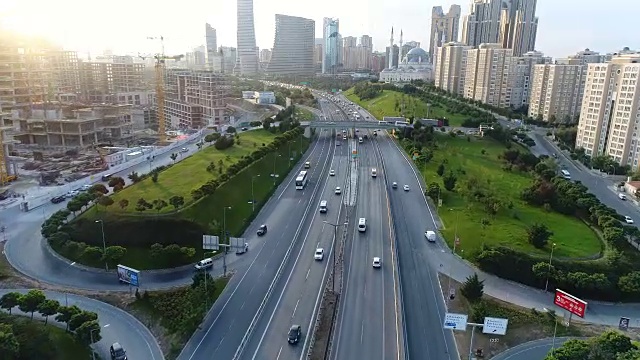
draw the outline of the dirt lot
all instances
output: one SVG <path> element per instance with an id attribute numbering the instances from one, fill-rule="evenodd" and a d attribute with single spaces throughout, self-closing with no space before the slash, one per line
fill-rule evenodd
<path id="1" fill-rule="evenodd" d="M 327 345 L 330 337 L 330 331 L 333 324 L 333 320 L 337 297 L 335 293 L 328 291 L 321 304 L 320 312 L 320 324 L 315 334 L 316 338 L 310 359 L 313 360 L 321 360 L 325 358 L 325 354 L 327 349 Z"/>
<path id="2" fill-rule="evenodd" d="M 456 297 L 448 303 L 449 312 L 469 314 L 469 322 L 481 323 L 484 316 L 489 316 L 509 319 L 507 334 L 503 336 L 488 336 L 482 333 L 481 328 L 476 329 L 474 339 L 473 349 L 481 348 L 484 354 L 484 358 L 489 359 L 507 349 L 526 342 L 553 336 L 554 329 L 557 320 L 557 329 L 556 336 L 593 336 L 601 333 L 609 327 L 604 326 L 581 323 L 573 319 L 569 327 L 564 326 L 561 312 L 553 314 L 520 307 L 485 295 L 483 299 L 485 308 L 479 311 L 477 306 L 475 311 L 465 298 L 459 293 L 460 284 L 451 278 L 451 287 L 455 289 Z M 471 335 L 471 328 L 469 327 L 466 332 L 454 331 L 458 349 L 462 359 L 468 359 L 469 348 Z M 640 329 L 630 329 L 627 334 L 637 341 L 640 334 Z M 449 278 L 441 274 L 440 278 L 441 284 L 448 284 Z"/>

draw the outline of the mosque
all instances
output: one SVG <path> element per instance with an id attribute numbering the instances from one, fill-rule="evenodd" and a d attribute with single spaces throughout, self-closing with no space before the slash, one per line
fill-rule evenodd
<path id="1" fill-rule="evenodd" d="M 380 72 L 379 81 L 387 83 L 408 83 L 414 80 L 433 81 L 433 71 L 431 63 L 429 60 L 429 55 L 426 51 L 419 47 L 415 47 L 407 52 L 406 54 L 402 54 L 403 43 L 402 39 L 403 35 L 401 31 L 399 48 L 400 52 L 399 56 L 400 60 L 397 67 L 393 66 L 393 57 L 389 56 L 387 68 Z M 390 49 L 393 49 L 394 43 L 393 27 L 391 30 Z"/>

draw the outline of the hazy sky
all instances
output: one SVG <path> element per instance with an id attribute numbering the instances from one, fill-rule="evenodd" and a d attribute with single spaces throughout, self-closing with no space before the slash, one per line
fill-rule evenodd
<path id="1" fill-rule="evenodd" d="M 164 36 L 167 55 L 182 53 L 204 42 L 205 21 L 217 29 L 219 45 L 236 46 L 236 0 L 111 0 L 107 1 L 83 0 L 0 0 L 0 25 L 24 33 L 44 36 L 61 44 L 70 50 L 77 50 L 83 55 L 91 50 L 94 55 L 109 47 L 116 53 L 152 53 L 158 51 L 159 43 L 146 39 L 147 36 Z M 461 4 L 463 15 L 468 13 L 471 0 L 347 0 L 254 0 L 257 44 L 261 48 L 272 48 L 276 13 L 306 17 L 316 21 L 316 37 L 321 37 L 322 17 L 336 17 L 340 19 L 340 33 L 344 36 L 372 35 L 375 50 L 382 50 L 388 45 L 391 26 L 404 29 L 404 40 L 420 41 L 423 48 L 428 48 L 431 8 L 439 4 L 447 11 L 450 4 Z M 625 46 L 640 50 L 640 37 L 634 29 L 640 10 L 640 0 L 609 0 L 605 2 L 577 0 L 538 0 L 537 12 L 540 19 L 537 39 L 537 49 L 553 57 L 565 56 L 586 48 L 602 52 L 615 51 Z"/>

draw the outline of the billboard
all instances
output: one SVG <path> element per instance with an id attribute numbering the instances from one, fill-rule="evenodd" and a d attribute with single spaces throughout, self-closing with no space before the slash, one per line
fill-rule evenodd
<path id="1" fill-rule="evenodd" d="M 556 292 L 554 300 L 554 304 L 582 318 L 584 318 L 586 311 L 587 306 L 587 302 L 586 302 L 563 291 L 556 288 Z"/>
<path id="2" fill-rule="evenodd" d="M 117 265 L 117 269 L 118 279 L 121 282 L 127 283 L 133 286 L 139 287 L 139 271 L 129 267 L 122 265 Z"/>

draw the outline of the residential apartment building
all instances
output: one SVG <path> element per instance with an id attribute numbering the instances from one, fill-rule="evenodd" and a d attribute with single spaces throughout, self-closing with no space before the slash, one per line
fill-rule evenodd
<path id="1" fill-rule="evenodd" d="M 588 156 L 609 155 L 622 166 L 630 165 L 633 171 L 638 170 L 640 154 L 640 141 L 638 130 L 640 123 L 640 85 L 638 81 L 640 74 L 640 53 L 614 55 L 608 63 L 596 63 L 588 64 L 584 95 L 581 108 L 576 141 L 576 148 L 583 148 Z"/>
<path id="2" fill-rule="evenodd" d="M 371 70 L 374 72 L 378 73 L 385 69 L 386 66 L 388 62 L 387 61 L 386 54 L 381 52 L 376 52 L 372 54 L 372 63 Z"/>
<path id="3" fill-rule="evenodd" d="M 12 34 L 0 36 L 0 107 L 7 111 L 34 103 L 42 102 L 49 98 L 50 89 L 51 73 L 48 63 L 48 57 L 51 47 L 47 44 L 34 44 L 29 41 L 15 39 Z"/>
<path id="4" fill-rule="evenodd" d="M 541 64 L 550 64 L 552 60 L 550 57 L 545 57 L 543 53 L 535 51 L 530 51 L 518 57 L 513 57 L 512 62 L 513 70 L 511 71 L 513 88 L 511 102 L 511 106 L 516 109 L 529 105 L 531 85 L 531 78 L 533 73 L 534 65 Z"/>
<path id="5" fill-rule="evenodd" d="M 445 14 L 441 6 L 434 6 L 432 9 L 432 18 L 429 49 L 429 55 L 433 58 L 437 47 L 441 47 L 444 43 L 455 42 L 458 40 L 458 36 L 461 11 L 461 7 L 458 5 L 451 5 L 447 14 Z"/>
<path id="6" fill-rule="evenodd" d="M 345 70 L 353 70 L 357 69 L 357 38 L 352 36 L 342 37 L 343 42 L 342 51 L 342 59 L 341 61 Z"/>
<path id="7" fill-rule="evenodd" d="M 300 17 L 276 14 L 276 28 L 275 37 L 271 60 L 267 66 L 266 72 L 270 75 L 315 75 L 314 57 L 313 59 L 315 39 L 315 21 Z"/>
<path id="8" fill-rule="evenodd" d="M 81 62 L 79 78 L 80 82 L 81 101 L 89 103 L 99 103 L 104 101 L 105 96 L 113 94 L 146 90 L 149 87 L 145 80 L 145 64 L 141 63 L 130 62 L 126 59 L 116 59 L 111 62 Z"/>
<path id="9" fill-rule="evenodd" d="M 213 68 L 213 63 L 218 51 L 217 40 L 217 33 L 216 29 L 212 27 L 209 23 L 205 23 L 205 37 L 206 49 L 205 47 L 206 55 L 206 62 L 209 68 Z"/>
<path id="10" fill-rule="evenodd" d="M 484 43 L 499 43 L 500 37 L 500 21 L 502 5 L 502 1 L 498 0 L 472 0 L 469 14 L 463 18 L 462 37 L 462 42 L 467 45 L 477 47 Z"/>
<path id="11" fill-rule="evenodd" d="M 199 69 L 203 70 L 207 66 L 211 66 L 216 53 L 209 54 L 204 45 L 195 48 L 191 51 L 186 53 L 185 60 L 187 67 L 193 69 Z M 208 63 L 208 55 L 210 61 Z"/>
<path id="12" fill-rule="evenodd" d="M 500 44 L 495 43 L 493 44 L 482 44 L 476 49 L 467 50 L 466 65 L 465 70 L 463 96 L 469 99 L 480 101 L 486 104 L 499 107 L 509 107 L 511 104 L 512 91 L 513 91 L 512 57 L 513 53 L 511 49 L 503 49 Z"/>
<path id="13" fill-rule="evenodd" d="M 468 51 L 473 47 L 457 42 L 449 42 L 435 48 L 435 52 L 432 56 L 434 60 L 434 78 L 435 86 L 455 94 L 463 95 L 464 91 L 464 83 Z"/>
<path id="14" fill-rule="evenodd" d="M 215 55 L 213 59 L 212 66 L 211 70 L 218 73 L 229 74 L 233 73 L 237 60 L 237 49 L 233 47 L 220 46 L 218 51 Z"/>
<path id="15" fill-rule="evenodd" d="M 529 116 L 533 118 L 540 118 L 544 121 L 552 120 L 567 123 L 576 121 L 579 115 L 583 97 L 586 76 L 589 63 L 599 63 L 605 61 L 605 56 L 587 49 L 566 58 L 556 59 L 555 64 L 535 65 L 532 72 L 529 105 Z"/>
<path id="16" fill-rule="evenodd" d="M 230 93 L 230 84 L 228 78 L 224 75 L 210 71 L 201 71 L 181 69 L 167 69 L 165 77 L 165 97 L 164 112 L 167 123 L 165 127 L 169 129 L 195 129 L 207 126 L 220 125 L 225 119 L 226 96 Z"/>

